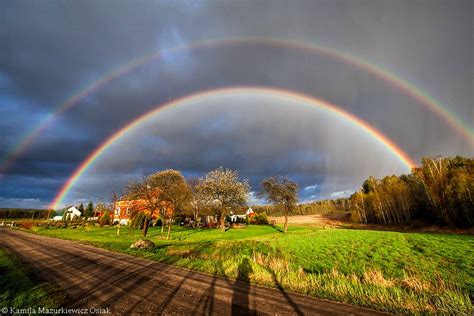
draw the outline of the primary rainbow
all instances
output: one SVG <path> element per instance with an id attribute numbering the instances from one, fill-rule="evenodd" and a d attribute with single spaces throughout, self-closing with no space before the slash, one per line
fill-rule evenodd
<path id="1" fill-rule="evenodd" d="M 252 43 L 257 43 L 297 48 L 324 55 L 357 67 L 366 71 L 383 80 L 412 98 L 435 114 L 466 140 L 474 147 L 474 127 L 469 125 L 459 118 L 447 108 L 443 106 L 432 97 L 388 70 L 355 56 L 338 51 L 332 48 L 320 46 L 314 44 L 287 39 L 273 38 L 238 38 L 234 39 L 218 39 L 202 41 L 186 45 L 181 45 L 165 50 L 146 55 L 134 60 L 115 69 L 91 83 L 69 98 L 27 135 L 11 150 L 11 154 L 5 156 L 4 160 L 0 166 L 0 176 L 12 165 L 16 158 L 25 152 L 33 143 L 40 134 L 61 114 L 79 103 L 82 99 L 91 94 L 110 82 L 127 74 L 137 68 L 162 57 L 164 53 L 167 54 L 180 51 L 213 46 Z"/>
<path id="2" fill-rule="evenodd" d="M 50 206 L 51 210 L 57 208 L 79 178 L 98 157 L 111 145 L 125 134 L 159 113 L 166 109 L 193 102 L 206 97 L 213 96 L 220 96 L 233 95 L 241 93 L 253 93 L 268 94 L 274 96 L 282 97 L 320 108 L 328 112 L 333 113 L 343 118 L 362 129 L 382 144 L 394 154 L 409 169 L 413 168 L 415 164 L 411 158 L 404 151 L 385 135 L 366 122 L 350 113 L 333 104 L 321 99 L 287 90 L 264 87 L 247 87 L 237 87 L 216 89 L 205 91 L 182 97 L 164 104 L 144 114 L 133 120 L 110 136 L 87 157 L 73 173 L 57 194 Z"/>

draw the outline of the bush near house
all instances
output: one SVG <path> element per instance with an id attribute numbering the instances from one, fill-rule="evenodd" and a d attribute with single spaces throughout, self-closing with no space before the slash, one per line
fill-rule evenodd
<path id="1" fill-rule="evenodd" d="M 110 225 L 111 223 L 111 217 L 109 211 L 106 211 L 99 219 L 99 223 L 100 227 L 102 227 L 106 225 Z"/>
<path id="2" fill-rule="evenodd" d="M 262 213 L 256 213 L 252 218 L 251 216 L 250 222 L 251 224 L 260 225 L 268 225 L 269 223 L 269 221 L 266 213 L 264 212 Z"/>

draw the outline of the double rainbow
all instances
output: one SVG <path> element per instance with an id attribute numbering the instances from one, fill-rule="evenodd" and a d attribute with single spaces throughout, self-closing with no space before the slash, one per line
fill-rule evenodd
<path id="1" fill-rule="evenodd" d="M 84 98 L 94 93 L 112 81 L 128 74 L 136 69 L 161 58 L 165 55 L 181 51 L 229 45 L 249 44 L 253 43 L 288 47 L 326 56 L 366 71 L 387 83 L 417 101 L 417 103 L 426 108 L 440 118 L 470 144 L 474 147 L 474 128 L 466 123 L 432 97 L 388 70 L 355 56 L 330 48 L 304 42 L 277 38 L 232 38 L 201 41 L 187 45 L 180 45 L 173 48 L 146 55 L 114 69 L 80 90 L 69 98 L 27 135 L 23 137 L 4 159 L 0 166 L 0 177 L 11 167 L 15 160 L 28 150 L 37 138 L 55 119 L 66 111 L 80 103 Z M 414 166 L 412 159 L 392 141 L 366 122 L 326 101 L 292 91 L 253 87 L 247 88 L 236 88 L 218 89 L 198 93 L 169 102 L 156 109 L 141 116 L 128 124 L 112 135 L 95 150 L 76 170 L 62 187 L 51 204 L 54 209 L 71 188 L 78 178 L 97 157 L 111 144 L 123 134 L 163 109 L 174 106 L 216 93 L 236 93 L 240 91 L 252 89 L 265 93 L 269 93 L 298 99 L 312 105 L 316 105 L 338 114 L 364 129 L 393 152 L 402 161 L 410 168 Z"/>
<path id="2" fill-rule="evenodd" d="M 69 98 L 27 135 L 23 137 L 4 159 L 0 166 L 0 176 L 10 168 L 16 159 L 22 155 L 34 142 L 41 133 L 60 115 L 77 104 L 86 97 L 92 94 L 110 82 L 127 74 L 140 67 L 160 58 L 165 54 L 169 54 L 181 51 L 219 46 L 257 43 L 294 48 L 326 56 L 359 68 L 377 77 L 411 97 L 421 105 L 428 109 L 440 118 L 470 144 L 474 147 L 474 127 L 469 125 L 459 118 L 447 108 L 443 106 L 432 97 L 388 70 L 355 56 L 338 51 L 332 48 L 320 46 L 313 44 L 286 39 L 274 38 L 238 38 L 236 39 L 219 39 L 202 41 L 186 45 L 181 45 L 162 51 L 149 54 L 116 68 L 80 90 Z"/>
<path id="3" fill-rule="evenodd" d="M 243 93 L 256 93 L 280 97 L 317 107 L 327 112 L 335 114 L 363 130 L 384 146 L 398 158 L 409 169 L 415 166 L 415 162 L 405 152 L 386 136 L 366 122 L 335 105 L 324 100 L 287 90 L 264 87 L 235 87 L 231 88 L 226 88 L 210 90 L 183 97 L 164 104 L 146 113 L 135 119 L 117 131 L 108 138 L 89 155 L 74 172 L 57 194 L 50 206 L 51 210 L 58 208 L 62 201 L 80 177 L 91 165 L 97 159 L 115 142 L 128 133 L 148 120 L 154 117 L 164 110 L 197 101 L 210 96 L 230 96 Z"/>

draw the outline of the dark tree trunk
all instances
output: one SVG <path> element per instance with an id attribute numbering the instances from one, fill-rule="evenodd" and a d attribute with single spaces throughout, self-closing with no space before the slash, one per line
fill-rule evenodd
<path id="1" fill-rule="evenodd" d="M 143 232 L 143 236 L 146 237 L 148 230 L 148 226 L 149 222 L 148 218 L 145 218 L 144 223 Z"/>
<path id="2" fill-rule="evenodd" d="M 288 211 L 285 211 L 285 215 L 284 213 L 285 217 L 284 228 L 284 233 L 287 233 L 288 227 Z"/>
<path id="3" fill-rule="evenodd" d="M 168 224 L 168 228 L 167 239 L 168 240 L 170 239 L 171 231 L 171 219 L 170 219 Z"/>

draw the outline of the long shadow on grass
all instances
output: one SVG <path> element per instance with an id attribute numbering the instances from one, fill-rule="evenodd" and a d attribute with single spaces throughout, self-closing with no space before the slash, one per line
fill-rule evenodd
<path id="1" fill-rule="evenodd" d="M 277 226 L 275 225 L 271 225 L 272 228 L 281 233 L 283 233 L 283 230 Z"/>

